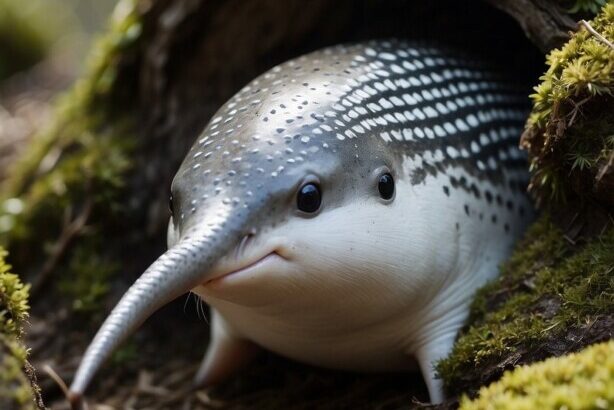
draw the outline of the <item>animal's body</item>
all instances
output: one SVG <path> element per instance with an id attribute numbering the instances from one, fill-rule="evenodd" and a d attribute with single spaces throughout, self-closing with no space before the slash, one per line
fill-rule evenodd
<path id="1" fill-rule="evenodd" d="M 169 250 L 154 263 L 120 301 L 90 347 L 71 389 L 79 396 L 97 368 L 112 349 L 158 307 L 191 288 L 213 308 L 212 341 L 198 377 L 199 383 L 212 383 L 228 375 L 260 346 L 296 360 L 322 366 L 365 371 L 405 370 L 419 364 L 434 402 L 443 399 L 440 383 L 434 376 L 433 363 L 447 354 L 466 316 L 470 300 L 476 289 L 497 274 L 497 265 L 509 255 L 512 246 L 530 219 L 530 205 L 525 195 L 526 165 L 516 145 L 526 114 L 526 91 L 477 62 L 449 51 L 397 42 L 376 42 L 324 49 L 278 66 L 251 82 L 221 108 L 192 147 L 175 178 L 172 189 L 174 213 L 169 226 Z"/>

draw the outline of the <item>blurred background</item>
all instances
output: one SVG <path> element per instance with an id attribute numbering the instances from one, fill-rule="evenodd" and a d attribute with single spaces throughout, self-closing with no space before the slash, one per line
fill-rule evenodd
<path id="1" fill-rule="evenodd" d="M 68 87 L 84 68 L 84 61 L 94 36 L 103 30 L 114 7 L 115 1 L 79 0 L 30 0 L 26 1 L 0 0 L 0 181 L 3 179 L 9 166 L 25 147 L 28 140 L 36 131 L 44 127 L 51 118 L 51 103 L 58 92 Z M 0 222 L 0 232 L 9 229 Z"/>

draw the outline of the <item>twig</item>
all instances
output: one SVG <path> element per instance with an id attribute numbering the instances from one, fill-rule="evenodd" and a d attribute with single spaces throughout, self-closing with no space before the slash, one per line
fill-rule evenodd
<path id="1" fill-rule="evenodd" d="M 84 400 L 78 403 L 73 403 L 73 400 L 71 400 L 71 395 L 67 385 L 64 381 L 50 365 L 44 364 L 42 368 L 51 378 L 59 387 L 63 393 L 66 399 L 70 402 L 73 409 L 77 408 L 81 410 L 88 410 L 88 405 Z"/>
<path id="2" fill-rule="evenodd" d="M 604 37 L 599 33 L 595 30 L 593 28 L 590 24 L 590 23 L 585 20 L 581 19 L 578 23 L 585 27 L 587 31 L 597 38 L 600 41 L 609 47 L 614 50 L 614 44 Z"/>
<path id="3" fill-rule="evenodd" d="M 32 285 L 31 292 L 32 297 L 36 296 L 43 287 L 68 247 L 73 238 L 81 232 L 88 220 L 92 207 L 92 200 L 88 198 L 80 214 L 72 221 L 68 223 L 68 217 L 65 218 L 64 227 L 60 236 L 55 245 L 51 256 L 47 260 L 35 278 Z"/>
<path id="4" fill-rule="evenodd" d="M 50 365 L 46 364 L 42 366 L 42 368 L 60 388 L 65 396 L 66 397 L 68 397 L 69 393 L 69 391 L 68 387 L 64 381 Z"/>
<path id="5" fill-rule="evenodd" d="M 596 180 L 597 184 L 600 184 L 603 178 L 609 171 L 612 166 L 614 166 L 614 152 L 612 152 L 609 157 L 607 163 L 601 168 L 596 177 Z"/>
<path id="6" fill-rule="evenodd" d="M 574 107 L 571 113 L 571 117 L 567 125 L 568 128 L 571 127 L 574 122 L 577 115 L 580 110 L 580 107 L 591 99 L 592 97 L 589 96 L 576 103 L 572 101 L 574 105 Z"/>

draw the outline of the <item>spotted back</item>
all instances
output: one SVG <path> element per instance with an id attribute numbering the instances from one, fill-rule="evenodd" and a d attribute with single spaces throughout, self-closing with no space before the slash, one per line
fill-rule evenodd
<path id="1" fill-rule="evenodd" d="M 471 57 L 439 47 L 418 45 L 400 41 L 374 41 L 360 44 L 335 46 L 306 55 L 277 66 L 254 80 L 240 91 L 221 108 L 197 140 L 178 173 L 193 193 L 185 192 L 193 214 L 210 197 L 224 198 L 224 202 L 240 205 L 246 196 L 236 192 L 237 187 L 263 187 L 263 195 L 267 194 L 263 178 L 275 179 L 306 162 L 320 163 L 330 153 L 353 161 L 359 161 L 372 154 L 376 145 L 409 163 L 407 176 L 413 185 L 424 184 L 429 175 L 446 181 L 442 186 L 442 194 L 449 196 L 450 190 L 463 190 L 481 201 L 524 213 L 523 205 L 516 205 L 524 195 L 527 177 L 525 157 L 518 148 L 518 140 L 528 108 L 527 89 L 502 75 L 501 71 Z"/>

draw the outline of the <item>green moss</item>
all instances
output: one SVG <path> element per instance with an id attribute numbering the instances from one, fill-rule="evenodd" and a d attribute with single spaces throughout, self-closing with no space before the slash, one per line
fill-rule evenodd
<path id="1" fill-rule="evenodd" d="M 10 273 L 10 266 L 4 261 L 7 253 L 0 247 L 0 334 L 8 335 L 18 337 L 22 335 L 23 331 L 23 324 L 28 316 L 28 286 L 21 283 L 17 275 Z"/>
<path id="2" fill-rule="evenodd" d="M 0 242 L 9 248 L 13 263 L 37 282 L 36 271 L 43 271 L 43 262 L 38 266 L 31 262 L 52 260 L 61 252 L 53 271 L 61 273 L 58 289 L 72 301 L 72 306 L 81 311 L 94 311 L 108 289 L 107 281 L 118 269 L 112 258 L 99 252 L 100 237 L 112 238 L 112 226 L 104 222 L 121 219 L 125 176 L 130 171 L 132 154 L 136 148 L 135 144 L 133 120 L 136 116 L 133 101 L 137 84 L 133 73 L 121 69 L 124 60 L 137 45 L 140 37 L 141 27 L 135 1 L 126 0 L 119 3 L 108 33 L 94 44 L 86 73 L 69 91 L 58 100 L 53 124 L 36 138 L 23 157 L 15 166 L 0 190 L 0 232 Z M 82 218 L 80 228 L 73 231 L 74 224 Z M 62 248 L 62 241 L 68 237 L 68 243 Z"/>
<path id="3" fill-rule="evenodd" d="M 97 310 L 101 300 L 109 290 L 111 277 L 118 269 L 117 265 L 111 261 L 105 260 L 96 254 L 95 249 L 89 249 L 81 246 L 76 249 L 74 254 L 70 260 L 69 270 L 73 272 L 79 272 L 79 275 L 69 276 L 65 275 L 59 282 L 59 289 L 73 300 L 72 306 L 74 310 L 84 312 L 92 312 Z"/>
<path id="4" fill-rule="evenodd" d="M 5 261 L 6 252 L 0 247 L 0 409 L 36 409 L 40 400 L 39 392 L 34 375 L 27 361 L 28 351 L 19 340 L 23 335 L 23 327 L 28 315 L 28 286 L 23 284 L 16 275 L 9 272 L 10 268 Z"/>
<path id="5" fill-rule="evenodd" d="M 614 119 L 611 114 L 614 98 L 614 50 L 585 28 L 580 28 L 562 48 L 554 50 L 547 56 L 548 68 L 532 96 L 533 106 L 521 143 L 530 153 L 532 176 L 531 189 L 540 204 L 551 204 L 556 206 L 571 202 L 587 203 L 595 200 L 607 206 L 614 205 L 614 197 L 611 193 L 611 187 L 614 182 L 614 166 L 611 160 L 614 156 Z M 610 41 L 614 41 L 614 3 L 609 2 L 595 19 L 590 22 L 594 30 Z M 603 2 L 577 1 L 576 7 L 592 11 Z"/>
<path id="6" fill-rule="evenodd" d="M 519 363 L 538 360 L 559 348 L 567 351 L 579 347 L 571 340 L 566 341 L 565 336 L 576 329 L 583 329 L 599 320 L 611 320 L 614 316 L 614 274 L 614 228 L 582 246 L 573 246 L 564 239 L 564 234 L 544 215 L 526 234 L 524 240 L 519 243 L 511 259 L 502 267 L 500 277 L 479 290 L 471 308 L 470 325 L 459 338 L 450 356 L 438 364 L 438 370 L 450 392 L 472 391 L 484 383 L 498 378 L 503 370 Z M 591 339 L 586 335 L 586 344 Z"/>
<path id="7" fill-rule="evenodd" d="M 487 409 L 491 410 L 556 409 L 580 410 L 585 409 L 610 409 L 614 407 L 614 341 L 593 345 L 579 353 L 551 359 L 528 366 L 523 366 L 511 372 L 506 372 L 501 380 L 481 389 L 478 398 L 471 400 L 466 396 L 461 399 L 460 410 L 474 410 Z"/>
<path id="8" fill-rule="evenodd" d="M 0 334 L 0 408 L 5 409 L 20 409 L 27 410 L 37 408 L 33 398 L 33 394 L 31 382 L 25 372 L 24 367 L 26 360 L 27 352 L 23 346 L 14 339 Z"/>

